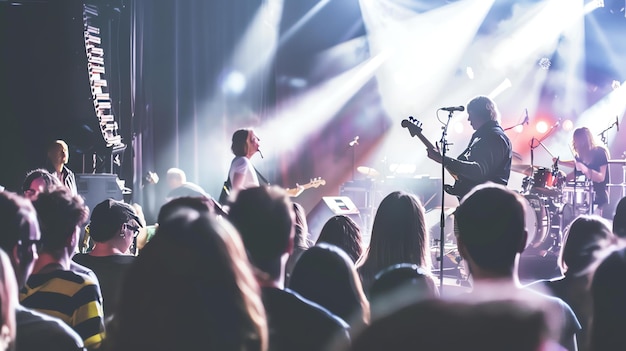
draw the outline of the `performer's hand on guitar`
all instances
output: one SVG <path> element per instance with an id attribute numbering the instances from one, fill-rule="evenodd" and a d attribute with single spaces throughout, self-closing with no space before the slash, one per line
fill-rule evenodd
<path id="1" fill-rule="evenodd" d="M 436 148 L 427 148 L 427 157 L 434 161 L 441 164 L 443 160 L 442 161 L 442 156 L 437 144 Z"/>
<path id="2" fill-rule="evenodd" d="M 296 197 L 303 193 L 306 188 L 296 183 L 296 184 L 295 188 L 285 189 L 286 193 L 291 197 Z"/>

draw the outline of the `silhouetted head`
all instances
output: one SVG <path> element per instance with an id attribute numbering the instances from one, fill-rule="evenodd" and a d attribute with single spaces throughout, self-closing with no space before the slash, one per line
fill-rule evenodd
<path id="1" fill-rule="evenodd" d="M 64 186 L 54 188 L 50 191 L 39 194 L 38 198 L 33 204 L 37 212 L 40 227 L 43 246 L 42 250 L 55 255 L 61 251 L 66 250 L 70 252 L 75 252 L 78 244 L 78 235 L 80 227 L 86 222 L 89 216 L 89 211 L 81 197 L 77 195 L 72 195 L 71 191 Z"/>
<path id="2" fill-rule="evenodd" d="M 264 350 L 267 344 L 267 325 L 258 285 L 254 278 L 241 241 L 235 229 L 226 221 L 214 218 L 210 213 L 180 206 L 178 210 L 161 219 L 156 235 L 144 248 L 126 274 L 120 294 L 121 298 L 115 312 L 112 327 L 106 331 L 113 350 L 184 350 L 197 349 L 199 345 L 208 350 Z"/>
<path id="3" fill-rule="evenodd" d="M 330 218 L 324 225 L 318 238 L 317 243 L 321 243 L 323 242 L 335 245 L 344 250 L 352 260 L 353 262 L 357 262 L 362 253 L 362 239 L 360 227 L 356 222 L 346 215 L 337 215 Z"/>
<path id="4" fill-rule="evenodd" d="M 623 197 L 618 203 L 613 220 L 613 232 L 618 238 L 626 239 L 626 197 Z"/>
<path id="5" fill-rule="evenodd" d="M 430 240 L 425 221 L 425 212 L 420 200 L 415 195 L 399 191 L 395 191 L 386 196 L 379 205 L 373 223 L 370 245 L 366 253 L 362 256 L 357 265 L 364 282 L 364 286 L 368 289 L 375 275 L 382 270 L 394 264 L 403 263 L 414 263 L 430 271 L 431 263 Z"/>
<path id="6" fill-rule="evenodd" d="M 22 198 L 16 194 L 8 192 L 0 192 L 0 223 L 2 223 L 2 230 L 0 236 L 0 248 L 6 252 L 9 256 L 14 269 L 19 287 L 21 288 L 31 274 L 41 246 L 41 235 L 36 212 L 31 203 L 27 200 Z"/>
<path id="7" fill-rule="evenodd" d="M 599 216 L 591 215 L 581 215 L 574 220 L 567 231 L 564 237 L 559 259 L 559 264 L 563 273 L 574 276 L 591 273 L 596 267 L 607 253 L 613 242 L 614 237 L 610 229 L 608 221 Z"/>
<path id="8" fill-rule="evenodd" d="M 228 217 L 231 222 L 239 231 L 252 263 L 263 272 L 269 275 L 272 280 L 280 277 L 283 256 L 292 252 L 293 248 L 294 226 L 294 215 L 291 202 L 283 189 L 276 187 L 256 187 L 242 190 L 238 195 L 236 200 L 231 206 Z"/>
<path id="9" fill-rule="evenodd" d="M 23 196 L 32 201 L 35 201 L 40 193 L 52 188 L 56 186 L 61 186 L 62 184 L 59 180 L 45 169 L 37 169 L 29 171 L 23 182 L 22 186 Z"/>
<path id="10" fill-rule="evenodd" d="M 462 200 L 455 213 L 455 228 L 458 246 L 462 256 L 469 258 L 480 268 L 490 273 L 503 277 L 511 277 L 513 273 L 517 255 L 523 251 L 526 244 L 527 235 L 525 225 L 524 199 L 512 191 L 501 185 L 493 183 L 487 183 L 475 187 Z"/>
<path id="11" fill-rule="evenodd" d="M 333 245 L 325 243 L 320 243 L 303 252 L 296 264 L 290 279 L 289 288 L 295 291 L 304 297 L 324 307 L 351 325 L 360 325 L 369 322 L 369 304 L 363 291 L 360 279 L 356 271 L 354 264 L 344 251 Z"/>

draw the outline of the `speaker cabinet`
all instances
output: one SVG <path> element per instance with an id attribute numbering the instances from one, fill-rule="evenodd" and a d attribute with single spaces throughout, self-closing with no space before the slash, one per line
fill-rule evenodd
<path id="1" fill-rule="evenodd" d="M 313 243 L 316 242 L 325 223 L 331 218 L 336 215 L 345 215 L 349 217 L 362 227 L 363 226 L 360 215 L 360 211 L 351 199 L 346 196 L 326 196 L 307 214 L 307 222 L 309 229 L 310 236 L 309 238 Z"/>
<path id="2" fill-rule="evenodd" d="M 78 194 L 82 196 L 91 212 L 97 204 L 109 198 L 117 200 L 123 200 L 123 195 L 121 187 L 118 183 L 118 179 L 116 174 L 76 174 L 77 188 Z"/>

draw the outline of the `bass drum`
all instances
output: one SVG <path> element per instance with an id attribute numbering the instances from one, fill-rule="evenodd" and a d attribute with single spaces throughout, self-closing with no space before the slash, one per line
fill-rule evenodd
<path id="1" fill-rule="evenodd" d="M 548 236 L 550 227 L 550 220 L 547 201 L 545 198 L 535 195 L 525 195 L 525 215 L 526 229 L 528 233 L 527 243 L 526 247 L 537 248 L 541 246 Z"/>

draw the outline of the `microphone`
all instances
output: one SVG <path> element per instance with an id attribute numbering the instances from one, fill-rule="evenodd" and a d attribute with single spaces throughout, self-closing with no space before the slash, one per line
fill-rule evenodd
<path id="1" fill-rule="evenodd" d="M 616 118 L 615 123 L 617 131 L 618 133 L 619 131 L 619 120 L 617 115 Z"/>
<path id="2" fill-rule="evenodd" d="M 529 124 L 529 120 L 528 111 L 526 107 L 525 112 L 525 118 L 523 123 L 521 123 L 527 125 Z"/>
<path id="3" fill-rule="evenodd" d="M 355 145 L 359 145 L 358 140 L 359 140 L 359 136 L 355 136 L 355 137 L 349 144 L 350 147 L 353 147 Z"/>
<path id="4" fill-rule="evenodd" d="M 560 157 L 559 155 L 555 160 L 553 166 L 553 175 L 554 175 L 558 174 L 559 168 L 558 168 Z"/>
<path id="5" fill-rule="evenodd" d="M 258 149 L 258 152 L 261 158 L 263 159 L 264 158 L 262 153 L 260 149 Z"/>
<path id="6" fill-rule="evenodd" d="M 455 106 L 451 107 L 444 107 L 439 109 L 445 111 L 449 112 L 453 112 L 457 111 L 462 112 L 466 109 L 465 108 L 464 106 Z"/>

